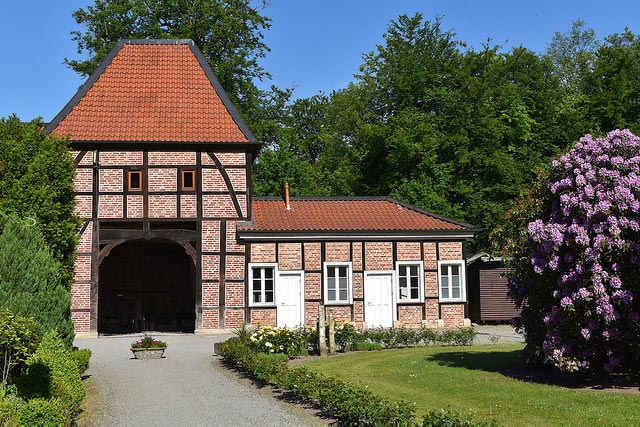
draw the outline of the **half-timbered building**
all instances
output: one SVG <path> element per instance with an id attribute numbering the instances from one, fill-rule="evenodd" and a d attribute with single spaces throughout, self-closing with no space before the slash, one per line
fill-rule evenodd
<path id="1" fill-rule="evenodd" d="M 83 218 L 72 289 L 72 316 L 77 334 L 118 333 L 144 330 L 205 332 L 236 327 L 248 323 L 295 326 L 314 323 L 321 305 L 338 319 L 366 326 L 409 326 L 452 327 L 466 325 L 465 239 L 474 235 L 472 227 L 387 198 L 288 198 L 253 198 L 250 172 L 260 145 L 229 100 L 201 52 L 190 40 L 121 40 L 58 115 L 47 126 L 48 132 L 69 136 L 77 169 L 75 180 L 77 214 Z"/>

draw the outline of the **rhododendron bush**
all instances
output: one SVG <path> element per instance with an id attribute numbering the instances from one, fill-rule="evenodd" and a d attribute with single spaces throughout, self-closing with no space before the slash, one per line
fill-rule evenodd
<path id="1" fill-rule="evenodd" d="M 553 162 L 545 175 L 547 184 L 536 189 L 512 211 L 513 219 L 511 234 L 503 243 L 503 248 L 513 256 L 514 273 L 510 280 L 510 293 L 517 305 L 523 307 L 521 322 L 530 349 L 546 362 L 566 371 L 589 370 L 593 371 L 638 370 L 640 353 L 640 139 L 629 131 L 615 130 L 602 139 L 586 135 L 565 155 Z M 523 218 L 538 215 L 520 234 L 512 228 L 526 223 Z"/>

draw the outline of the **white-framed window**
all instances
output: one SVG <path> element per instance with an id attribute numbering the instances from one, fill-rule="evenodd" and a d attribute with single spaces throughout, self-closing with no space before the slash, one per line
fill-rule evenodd
<path id="1" fill-rule="evenodd" d="M 397 299 L 398 303 L 409 302 L 423 302 L 423 279 L 424 275 L 423 268 L 423 263 L 420 261 L 398 261 L 396 264 L 397 290 Z"/>
<path id="2" fill-rule="evenodd" d="M 278 270 L 276 263 L 250 263 L 248 267 L 249 269 L 249 306 L 275 306 L 275 284 Z"/>
<path id="3" fill-rule="evenodd" d="M 466 302 L 465 287 L 466 289 L 465 275 L 464 260 L 456 260 L 454 261 L 438 261 L 438 272 L 439 294 L 439 298 L 441 302 Z"/>
<path id="4" fill-rule="evenodd" d="M 324 296 L 325 304 L 352 304 L 352 262 L 324 262 Z"/>

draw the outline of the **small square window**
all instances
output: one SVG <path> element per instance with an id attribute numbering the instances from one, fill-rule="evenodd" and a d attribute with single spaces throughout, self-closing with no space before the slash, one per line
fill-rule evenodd
<path id="1" fill-rule="evenodd" d="M 195 190 L 196 185 L 195 180 L 196 182 L 196 178 L 195 171 L 193 170 L 182 170 L 181 173 L 181 186 L 182 190 Z"/>
<path id="2" fill-rule="evenodd" d="M 128 171 L 128 190 L 131 191 L 142 191 L 142 171 Z"/>

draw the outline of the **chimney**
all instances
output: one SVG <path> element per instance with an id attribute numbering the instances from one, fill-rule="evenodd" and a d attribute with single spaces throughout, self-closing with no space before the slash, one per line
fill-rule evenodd
<path id="1" fill-rule="evenodd" d="M 285 210 L 291 210 L 290 199 L 289 189 L 289 185 L 288 182 L 285 182 L 285 206 L 286 204 Z"/>

